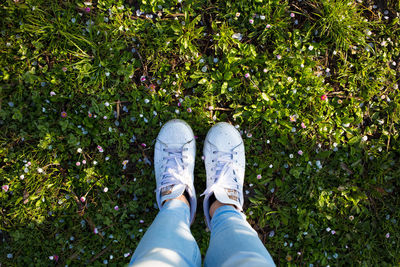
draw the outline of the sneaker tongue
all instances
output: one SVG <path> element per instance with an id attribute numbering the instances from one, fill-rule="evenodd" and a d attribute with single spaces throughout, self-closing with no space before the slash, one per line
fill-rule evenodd
<path id="1" fill-rule="evenodd" d="M 171 159 L 167 161 L 166 162 L 166 166 L 164 172 L 167 172 L 165 176 L 166 177 L 173 177 L 173 176 L 170 172 L 178 169 L 179 168 L 177 163 L 176 163 L 175 159 Z"/>
<path id="2" fill-rule="evenodd" d="M 233 189 L 225 188 L 226 193 L 229 199 L 231 199 L 235 201 L 238 201 L 239 203 L 239 193 L 238 191 Z"/>
<path id="3" fill-rule="evenodd" d="M 229 172 L 225 174 L 231 175 L 230 174 L 232 173 L 235 174 L 234 168 L 233 170 L 229 165 L 230 165 L 230 162 L 222 161 L 224 162 L 219 162 L 217 158 L 218 165 L 217 163 L 217 168 L 215 174 L 217 176 L 224 175 L 224 173 L 222 173 L 222 170 L 224 170 L 224 172 Z M 234 155 L 224 152 L 225 155 L 223 155 L 224 159 L 229 158 L 229 160 L 230 160 L 234 159 L 231 157 Z M 225 167 L 228 167 L 228 169 L 225 169 Z"/>
<path id="4" fill-rule="evenodd" d="M 186 185 L 184 184 L 177 184 L 175 185 L 167 186 L 163 188 L 161 188 L 161 193 L 160 191 L 161 197 L 161 203 L 162 203 L 166 200 L 176 198 L 183 194 L 184 190 L 186 189 Z"/>
<path id="5" fill-rule="evenodd" d="M 164 196 L 172 193 L 172 188 L 173 190 L 174 185 L 170 185 L 170 186 L 163 187 L 161 190 L 161 194 L 162 198 Z"/>
<path id="6" fill-rule="evenodd" d="M 235 205 L 238 209 L 242 210 L 242 209 L 240 201 L 240 194 L 238 190 L 227 188 L 215 188 L 214 193 L 215 198 L 222 203 L 226 204 L 230 204 Z"/>
<path id="7" fill-rule="evenodd" d="M 174 158 L 169 158 L 165 163 L 165 167 L 166 165 L 165 171 L 168 169 L 175 169 L 180 168 L 179 164 L 182 164 L 183 166 L 183 161 L 182 157 L 172 157 Z M 168 153 L 168 156 L 171 156 L 171 152 L 172 154 L 177 153 L 182 153 L 182 148 L 178 146 L 172 146 L 168 148 L 172 150 L 172 151 Z"/>

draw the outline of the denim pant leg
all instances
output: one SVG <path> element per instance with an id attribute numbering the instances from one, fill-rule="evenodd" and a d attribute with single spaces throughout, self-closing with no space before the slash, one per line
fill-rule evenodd
<path id="1" fill-rule="evenodd" d="M 183 202 L 179 200 L 172 200 L 165 203 L 153 222 L 139 243 L 131 259 L 130 266 L 152 267 L 157 266 L 201 266 L 201 258 L 200 251 L 196 242 L 190 231 L 190 211 L 188 206 Z"/>
<path id="2" fill-rule="evenodd" d="M 244 266 L 249 267 L 260 266 L 275 266 L 274 262 L 269 253 L 259 238 L 256 232 L 246 220 L 245 215 L 229 205 L 225 205 L 216 210 L 211 221 L 211 237 L 204 264 L 205 267 L 212 266 L 224 266 L 228 267 L 237 266 Z"/>

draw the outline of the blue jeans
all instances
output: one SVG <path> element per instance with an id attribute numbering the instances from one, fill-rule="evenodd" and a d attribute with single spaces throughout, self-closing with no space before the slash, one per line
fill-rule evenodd
<path id="1" fill-rule="evenodd" d="M 172 200 L 165 203 L 150 227 L 142 238 L 131 259 L 130 266 L 152 267 L 157 266 L 201 266 L 201 256 L 200 251 L 196 242 L 190 231 L 189 219 L 190 215 L 189 207 L 183 202 L 179 200 Z M 250 226 L 246 220 L 245 215 L 231 206 L 225 205 L 216 210 L 211 221 L 212 229 L 210 243 L 205 259 L 204 266 L 275 266 L 273 260 L 265 247 L 260 240 L 255 230 Z"/>

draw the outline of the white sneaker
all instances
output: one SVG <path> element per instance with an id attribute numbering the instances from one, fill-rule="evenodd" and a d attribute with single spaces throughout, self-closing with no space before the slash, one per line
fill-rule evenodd
<path id="1" fill-rule="evenodd" d="M 243 141 L 238 131 L 231 125 L 225 122 L 221 122 L 216 124 L 209 130 L 205 140 L 203 151 L 207 178 L 207 188 L 202 195 L 205 195 L 203 206 L 208 227 L 211 230 L 209 210 L 210 206 L 209 199 L 213 193 L 215 198 L 222 203 L 235 205 L 238 210 L 242 211 L 244 201 L 243 194 L 243 187 L 245 168 L 245 154 Z"/>
<path id="2" fill-rule="evenodd" d="M 167 122 L 161 129 L 156 140 L 154 156 L 154 164 L 157 188 L 155 189 L 158 207 L 161 209 L 164 201 L 178 197 L 186 190 L 189 196 L 188 202 L 190 203 L 190 222 L 193 223 L 197 204 L 194 186 L 194 169 L 196 149 L 195 142 L 195 138 L 191 127 L 185 122 L 179 119 L 175 119 Z"/>

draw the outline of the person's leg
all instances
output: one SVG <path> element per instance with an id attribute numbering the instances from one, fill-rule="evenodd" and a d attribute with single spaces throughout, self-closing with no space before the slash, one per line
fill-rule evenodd
<path id="1" fill-rule="evenodd" d="M 210 243 L 205 259 L 204 266 L 244 266 L 248 267 L 257 266 L 275 266 L 274 262 L 264 245 L 263 245 L 256 232 L 246 220 L 245 215 L 230 205 L 220 205 L 215 211 L 212 217 L 211 222 L 212 227 Z"/>
<path id="2" fill-rule="evenodd" d="M 201 258 L 200 251 L 196 242 L 190 231 L 190 211 L 188 205 L 180 200 L 174 199 L 165 203 L 155 219 L 141 240 L 131 259 L 130 266 L 146 266 L 150 267 L 159 266 L 201 266 Z"/>
<path id="3" fill-rule="evenodd" d="M 130 264 L 133 266 L 201 266 L 201 257 L 199 249 L 190 231 L 190 226 L 193 222 L 196 211 L 197 201 L 193 182 L 194 178 L 193 174 L 195 159 L 195 140 L 193 132 L 189 125 L 181 120 L 171 120 L 164 125 L 159 132 L 155 146 L 154 159 L 154 163 L 156 182 L 156 199 L 160 211 L 156 218 L 143 237 L 135 251 Z"/>
<path id="4" fill-rule="evenodd" d="M 246 220 L 245 215 L 241 212 L 244 200 L 243 189 L 245 166 L 245 157 L 244 144 L 239 132 L 231 125 L 227 123 L 216 123 L 209 131 L 206 137 L 203 151 L 207 178 L 207 188 L 202 195 L 206 195 L 203 204 L 204 212 L 208 226 L 211 231 L 211 238 L 209 247 L 205 259 L 204 266 L 275 266 L 274 262 L 266 249 L 258 237 L 257 233 L 253 230 Z"/>

